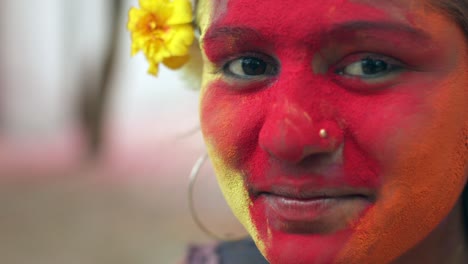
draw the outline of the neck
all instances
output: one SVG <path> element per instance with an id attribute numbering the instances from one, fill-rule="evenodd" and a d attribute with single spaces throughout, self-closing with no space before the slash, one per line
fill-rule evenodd
<path id="1" fill-rule="evenodd" d="M 414 248 L 409 251 L 393 263 L 396 264 L 422 263 L 431 264 L 445 263 L 450 264 L 459 264 L 468 263 L 468 246 L 464 224 L 463 210 L 461 201 L 459 201 L 446 218 L 431 234 Z"/>

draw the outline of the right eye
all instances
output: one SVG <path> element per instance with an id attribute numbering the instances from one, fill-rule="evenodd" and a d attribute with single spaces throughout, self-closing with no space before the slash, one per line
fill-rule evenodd
<path id="1" fill-rule="evenodd" d="M 247 79 L 259 78 L 271 76 L 275 75 L 277 71 L 276 67 L 272 64 L 263 59 L 257 57 L 249 56 L 241 57 L 231 61 L 227 63 L 224 67 L 224 72 L 229 75 L 236 78 Z"/>

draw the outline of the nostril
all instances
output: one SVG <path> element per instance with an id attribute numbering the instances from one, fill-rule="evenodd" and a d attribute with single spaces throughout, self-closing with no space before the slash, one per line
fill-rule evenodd
<path id="1" fill-rule="evenodd" d="M 342 163 L 343 159 L 343 151 L 342 153 L 343 147 L 341 146 L 336 149 L 332 150 L 328 152 L 319 152 L 321 153 L 316 152 L 306 155 L 304 155 L 303 159 L 296 165 L 302 169 L 309 169 L 318 170 L 330 168 L 332 166 L 338 165 Z"/>
<path id="2" fill-rule="evenodd" d="M 332 154 L 330 153 L 318 153 L 316 154 L 312 154 L 305 157 L 297 164 L 297 166 L 304 169 L 311 168 L 318 169 L 326 167 L 330 165 L 330 161 L 332 158 Z"/>
<path id="3" fill-rule="evenodd" d="M 265 151 L 271 156 L 277 159 L 291 163 L 295 164 L 300 163 L 303 158 L 303 155 L 299 148 L 289 145 L 275 146 L 271 145 L 267 146 L 263 145 L 262 148 Z"/>
<path id="4" fill-rule="evenodd" d="M 267 133 L 265 131 L 261 131 L 259 142 L 262 149 L 275 158 L 290 163 L 297 164 L 302 163 L 305 158 L 309 159 L 312 157 L 318 157 L 328 159 L 328 157 L 332 157 L 337 148 L 338 139 L 323 137 L 323 133 L 316 129 L 315 133 L 308 133 L 304 130 L 292 129 L 286 130 L 284 126 L 280 129 L 272 130 Z"/>
<path id="5" fill-rule="evenodd" d="M 308 111 L 305 111 L 300 107 L 289 102 L 281 106 L 277 106 L 263 124 L 259 134 L 259 145 L 268 155 L 280 160 L 295 164 L 299 164 L 305 159 L 314 156 L 322 157 L 322 154 L 329 154 L 335 152 L 337 148 L 342 142 L 343 132 L 337 123 L 333 120 L 328 120 L 321 117 L 313 118 Z"/>
<path id="6" fill-rule="evenodd" d="M 322 126 L 313 126 L 310 122 L 306 124 L 304 123 L 291 122 L 291 119 L 282 119 L 274 122 L 266 123 L 260 132 L 259 137 L 259 143 L 262 149 L 275 159 L 284 161 L 293 164 L 324 163 L 328 160 L 334 160 L 333 158 L 340 145 L 342 144 L 342 130 L 336 125 L 329 124 L 332 122 L 322 123 Z M 317 160 L 312 163 L 311 160 Z"/>

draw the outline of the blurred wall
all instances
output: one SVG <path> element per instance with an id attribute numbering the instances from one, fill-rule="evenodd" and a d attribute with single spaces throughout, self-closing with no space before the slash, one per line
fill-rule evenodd
<path id="1" fill-rule="evenodd" d="M 93 1 L 89 0 L 77 1 L 45 0 L 43 1 L 5 0 L 0 3 L 0 35 L 2 42 L 0 49 L 0 96 L 0 167 L 2 171 L 10 174 L 18 169 L 47 170 L 67 167 L 78 163 L 87 149 L 78 111 L 81 96 L 88 87 L 83 87 L 83 78 L 97 79 L 98 75 L 84 74 L 85 70 L 89 73 L 97 72 L 102 63 L 104 50 L 108 48 L 107 37 L 110 28 L 108 7 L 113 1 Z"/>
<path id="2" fill-rule="evenodd" d="M 162 69 L 157 79 L 146 74 L 147 63 L 141 54 L 131 60 L 129 35 L 126 31 L 126 12 L 137 0 L 125 0 L 119 22 L 110 22 L 110 7 L 117 1 L 71 0 L 3 0 L 0 4 L 0 107 L 0 232 L 0 263 L 23 264 L 124 263 L 174 263 L 182 258 L 186 247 L 192 242 L 205 242 L 211 240 L 197 228 L 190 217 L 187 201 L 188 175 L 195 160 L 205 152 L 198 126 L 198 92 L 192 88 L 198 86 L 180 77 L 182 73 Z M 89 147 L 80 115 L 80 99 L 84 93 L 95 93 L 102 79 L 102 66 L 111 44 L 117 46 L 108 84 L 111 91 L 105 113 L 102 151 L 92 159 L 87 155 Z M 203 167 L 196 186 L 195 203 L 203 222 L 216 233 L 243 232 L 222 199 L 209 163 Z M 113 26 L 119 30 L 117 43 L 110 41 Z"/>

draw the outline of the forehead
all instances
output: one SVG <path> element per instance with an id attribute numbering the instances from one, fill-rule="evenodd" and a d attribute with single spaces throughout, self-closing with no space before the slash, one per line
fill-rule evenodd
<path id="1" fill-rule="evenodd" d="M 424 12 L 427 0 L 312 0 L 270 0 L 266 1 L 246 0 L 201 0 L 199 8 L 199 18 L 204 17 L 204 22 L 201 26 L 202 31 L 208 27 L 208 24 L 212 24 L 220 22 L 237 25 L 242 24 L 243 26 L 264 27 L 272 26 L 277 27 L 277 30 L 285 30 L 299 24 L 311 24 L 316 25 L 321 24 L 338 23 L 342 20 L 357 19 L 379 19 L 386 18 L 403 22 L 415 22 L 414 14 Z"/>
<path id="2" fill-rule="evenodd" d="M 394 7 L 403 8 L 412 8 L 419 7 L 424 4 L 427 0 L 316 0 L 312 1 L 308 0 L 270 0 L 266 1 L 244 0 L 200 0 L 200 2 L 211 2 L 218 12 L 223 12 L 227 11 L 228 6 L 243 5 L 247 11 L 249 7 L 260 6 L 269 6 L 270 8 L 281 7 L 286 7 L 290 8 L 296 6 L 301 6 L 303 7 L 311 5 L 317 7 L 330 8 L 334 8 L 347 3 L 351 3 L 384 8 Z M 283 13 L 287 13 L 288 9 L 283 9 Z"/>

